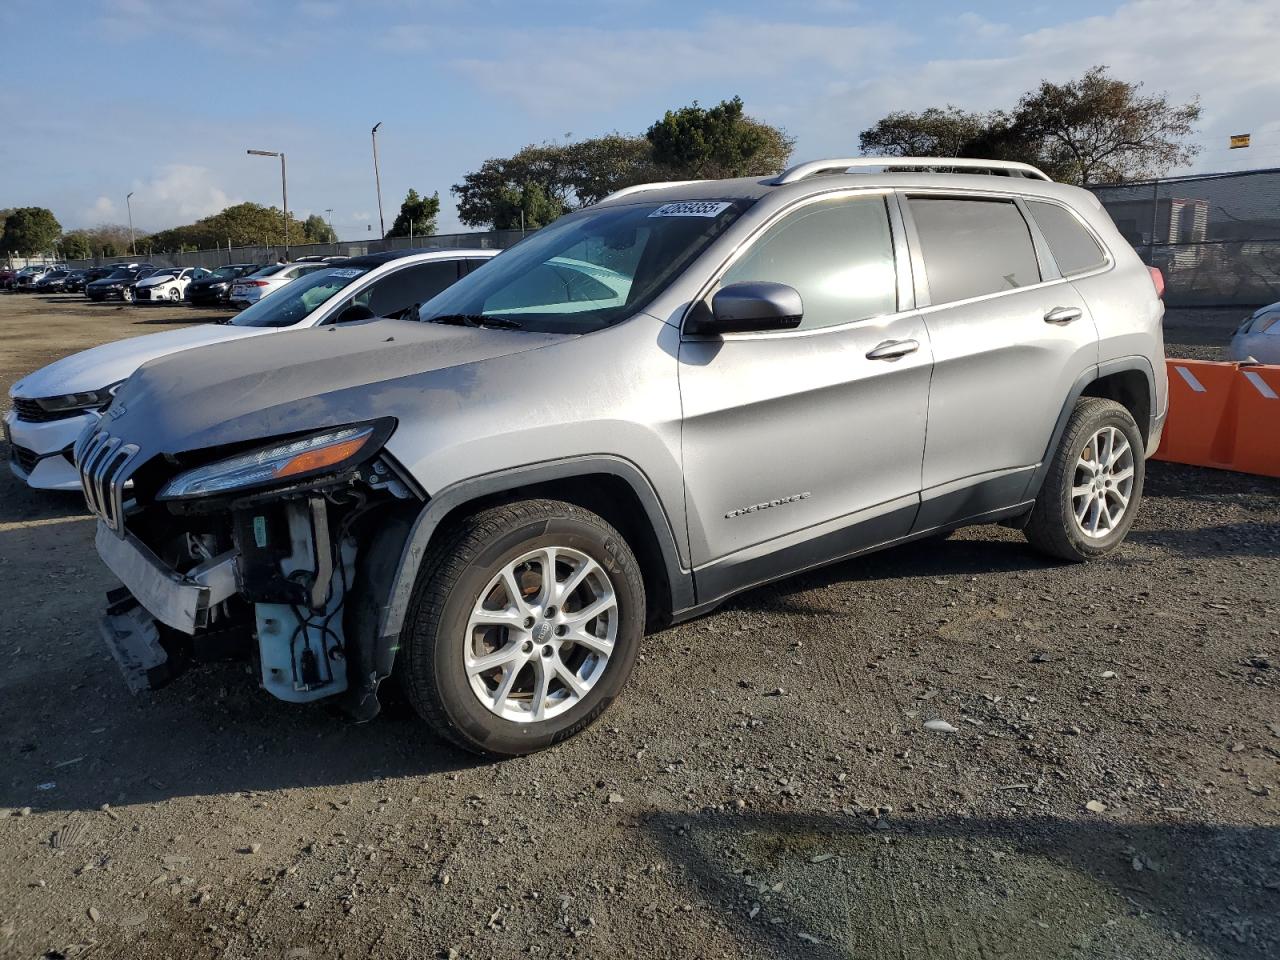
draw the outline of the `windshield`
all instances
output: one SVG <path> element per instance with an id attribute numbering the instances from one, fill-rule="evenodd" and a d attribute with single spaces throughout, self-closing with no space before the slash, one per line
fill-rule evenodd
<path id="1" fill-rule="evenodd" d="M 119 268 L 108 274 L 105 279 L 121 279 L 132 278 L 136 271 L 125 268 Z"/>
<path id="2" fill-rule="evenodd" d="M 483 323 L 490 319 L 495 326 L 514 326 L 539 332 L 584 333 L 604 328 L 635 313 L 659 293 L 748 208 L 750 200 L 638 204 L 583 211 L 566 217 L 528 238 L 424 304 L 418 316 L 423 321 Z"/>
<path id="3" fill-rule="evenodd" d="M 241 274 L 243 268 L 231 266 L 217 268 L 211 275 L 215 278 L 232 278 Z"/>
<path id="4" fill-rule="evenodd" d="M 278 273 L 284 270 L 293 264 L 276 264 L 265 267 L 249 275 L 255 277 L 267 277 Z"/>
<path id="5" fill-rule="evenodd" d="M 230 321 L 231 325 L 251 327 L 286 327 L 299 322 L 339 291 L 367 272 L 370 268 L 338 268 L 311 273 L 284 286 L 279 291 L 247 308 Z"/>

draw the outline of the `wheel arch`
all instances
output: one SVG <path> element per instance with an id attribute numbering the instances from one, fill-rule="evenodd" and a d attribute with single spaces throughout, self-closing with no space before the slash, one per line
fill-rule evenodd
<path id="1" fill-rule="evenodd" d="M 1150 360 L 1143 356 L 1131 356 L 1106 361 L 1088 369 L 1076 380 L 1063 405 L 1040 463 L 1029 481 L 1023 499 L 1034 499 L 1038 494 L 1049 469 L 1053 454 L 1060 443 L 1075 404 L 1082 397 L 1089 396 L 1115 400 L 1127 409 L 1134 418 L 1145 443 L 1151 436 L 1156 408 L 1156 388 L 1154 372 Z"/>
<path id="2" fill-rule="evenodd" d="M 361 668 L 373 686 L 391 671 L 422 558 L 433 539 L 452 517 L 496 504 L 525 498 L 549 498 L 567 501 L 597 513 L 619 530 L 639 560 L 650 601 L 647 620 L 652 627 L 669 621 L 673 612 L 694 606 L 692 573 L 681 565 L 675 534 L 657 493 L 642 471 L 629 461 L 613 456 L 586 456 L 517 468 L 460 481 L 433 494 L 415 515 L 402 510 L 375 539 L 366 557 L 371 605 L 366 606 L 360 633 L 373 641 Z"/>

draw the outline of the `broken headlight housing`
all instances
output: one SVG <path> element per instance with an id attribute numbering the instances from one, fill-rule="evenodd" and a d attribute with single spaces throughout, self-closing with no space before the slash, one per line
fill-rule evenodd
<path id="1" fill-rule="evenodd" d="M 182 472 L 166 483 L 156 496 L 160 500 L 178 500 L 267 487 L 335 473 L 358 466 L 378 452 L 394 428 L 394 420 L 388 419 L 331 429 L 285 440 Z"/>

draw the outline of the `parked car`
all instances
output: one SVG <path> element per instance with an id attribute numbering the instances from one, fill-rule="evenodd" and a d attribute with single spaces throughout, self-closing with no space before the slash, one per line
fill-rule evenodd
<path id="1" fill-rule="evenodd" d="M 267 300 L 239 313 L 228 324 L 205 324 L 112 342 L 66 357 L 19 380 L 9 391 L 13 408 L 3 418 L 14 473 L 35 489 L 78 490 L 79 480 L 70 459 L 70 446 L 81 431 L 98 420 L 122 382 L 146 361 L 203 345 L 281 331 L 295 331 L 368 317 L 401 313 L 429 299 L 472 267 L 495 255 L 491 250 L 409 250 L 356 258 L 337 268 L 311 274 Z"/>
<path id="2" fill-rule="evenodd" d="M 45 273 L 36 281 L 32 285 L 32 292 L 42 293 L 60 292 L 63 288 L 66 280 L 70 275 L 71 271 L 61 268 L 55 268 Z"/>
<path id="3" fill-rule="evenodd" d="M 237 307 L 244 308 L 266 297 L 297 278 L 318 270 L 326 269 L 328 265 L 322 262 L 312 262 L 298 263 L 291 263 L 270 265 L 249 276 L 237 279 L 233 284 L 229 296 L 229 301 Z"/>
<path id="4" fill-rule="evenodd" d="M 1227 359 L 1240 362 L 1251 361 L 1263 364 L 1280 364 L 1280 301 L 1258 309 L 1241 324 L 1229 345 Z"/>
<path id="5" fill-rule="evenodd" d="M 186 296 L 193 305 L 224 305 L 228 303 L 232 282 L 238 278 L 248 276 L 262 269 L 261 264 L 233 264 L 215 269 L 211 274 L 199 279 L 194 279 L 186 289 Z"/>
<path id="6" fill-rule="evenodd" d="M 1167 407 L 1161 304 L 1153 277 L 1092 195 L 1022 164 L 987 161 L 862 158 L 803 163 L 775 177 L 634 186 L 545 227 L 423 305 L 418 320 L 378 320 L 261 341 L 222 343 L 147 363 L 124 385 L 100 427 L 81 436 L 75 451 L 102 558 L 128 588 L 112 594 L 103 636 L 136 686 L 175 668 L 164 644 L 231 653 L 230 637 L 255 637 L 260 684 L 292 703 L 334 697 L 357 718 L 376 714 L 379 682 L 395 670 L 409 701 L 442 737 L 476 752 L 505 757 L 548 747 L 590 726 L 623 688 L 647 626 L 689 619 L 747 588 L 842 558 L 978 522 L 1014 525 L 1043 553 L 1075 562 L 1109 555 L 1124 539 L 1140 503 L 1146 457 L 1158 445 Z M 921 170 L 979 168 L 1001 176 Z"/>
<path id="7" fill-rule="evenodd" d="M 202 268 L 174 268 L 159 268 L 149 276 L 138 281 L 134 289 L 135 299 L 139 302 L 179 302 L 183 299 L 188 286 L 193 280 L 202 279 L 211 275 L 209 271 Z"/>
<path id="8" fill-rule="evenodd" d="M 37 282 L 55 270 L 62 269 L 60 265 L 52 264 L 25 267 L 17 273 L 13 283 L 13 289 L 22 292 L 33 292 Z"/>
<path id="9" fill-rule="evenodd" d="M 0 268 L 0 289 L 9 289 L 17 275 L 17 270 L 6 268 Z"/>
<path id="10" fill-rule="evenodd" d="M 109 299 L 121 299 L 127 302 L 133 300 L 133 285 L 140 279 L 151 274 L 156 268 L 150 264 L 136 264 L 117 267 L 104 277 L 86 284 L 84 291 L 89 300 L 98 301 Z"/>
<path id="11" fill-rule="evenodd" d="M 63 281 L 63 293 L 78 293 L 83 291 L 84 287 L 93 272 L 92 270 L 72 270 Z"/>

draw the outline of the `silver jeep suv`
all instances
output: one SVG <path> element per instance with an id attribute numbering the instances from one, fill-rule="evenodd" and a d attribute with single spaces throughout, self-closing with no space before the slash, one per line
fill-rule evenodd
<path id="1" fill-rule="evenodd" d="M 1091 195 L 1020 164 L 960 160 L 859 158 L 804 163 L 772 178 L 633 186 L 540 230 L 424 304 L 417 319 L 381 319 L 201 348 L 149 362 L 125 383 L 98 429 L 81 437 L 74 452 L 89 505 L 98 516 L 97 549 L 125 586 L 111 594 L 103 634 L 134 688 L 165 682 L 193 660 L 238 653 L 255 659 L 263 688 L 289 702 L 335 697 L 359 720 L 377 713 L 380 682 L 392 675 L 413 706 L 447 740 L 490 756 L 518 755 L 554 744 L 591 724 L 623 688 L 647 629 L 690 618 L 753 586 L 833 561 L 969 524 L 999 522 L 1023 529 L 1033 547 L 1069 562 L 1113 552 L 1132 525 L 1167 405 L 1160 302 L 1152 277 Z"/>

